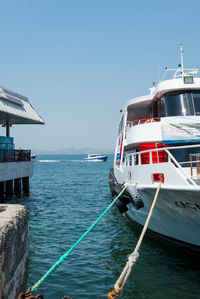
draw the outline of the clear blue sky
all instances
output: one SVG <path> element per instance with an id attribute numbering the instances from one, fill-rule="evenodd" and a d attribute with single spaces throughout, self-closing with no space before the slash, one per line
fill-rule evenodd
<path id="1" fill-rule="evenodd" d="M 114 149 L 118 124 L 120 115 L 119 111 L 129 98 L 148 93 L 148 89 L 158 78 L 158 65 L 162 71 L 165 66 L 176 67 L 180 62 L 179 45 L 182 41 L 184 48 L 184 61 L 185 67 L 195 67 L 200 64 L 200 22 L 199 18 L 200 6 L 200 1 L 196 0 L 185 1 L 173 0 L 162 1 L 106 0 L 13 0 L 0 1 L 1 8 L 0 23 L 1 46 L 0 51 L 0 84 L 28 97 L 33 105 L 46 122 L 45 126 L 33 125 L 24 126 L 20 125 L 11 127 L 11 135 L 15 137 L 16 146 L 21 146 L 38 150 L 46 150 L 61 149 L 71 147 L 88 147 Z M 6 132 L 2 127 L 0 132 L 3 136 Z"/>

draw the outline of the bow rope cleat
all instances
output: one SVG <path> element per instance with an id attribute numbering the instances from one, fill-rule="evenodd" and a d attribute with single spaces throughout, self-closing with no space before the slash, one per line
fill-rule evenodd
<path id="1" fill-rule="evenodd" d="M 18 299 L 44 299 L 44 296 L 41 294 L 37 294 L 39 295 L 33 296 L 33 294 L 31 292 L 31 288 L 29 288 L 26 292 L 22 293 L 19 294 Z"/>

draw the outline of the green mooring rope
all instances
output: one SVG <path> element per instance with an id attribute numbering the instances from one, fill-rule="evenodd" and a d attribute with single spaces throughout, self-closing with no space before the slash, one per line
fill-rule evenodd
<path id="1" fill-rule="evenodd" d="M 42 282 L 55 270 L 58 266 L 62 264 L 67 257 L 84 238 L 93 228 L 107 212 L 113 205 L 116 201 L 123 193 L 126 189 L 128 187 L 129 183 L 127 184 L 126 184 L 122 190 L 118 195 L 106 209 L 98 218 L 90 227 L 79 239 L 79 240 L 75 242 L 73 246 L 64 254 L 60 257 L 58 261 L 42 276 L 40 280 L 34 284 L 31 288 L 31 292 L 32 292 L 36 291 Z"/>

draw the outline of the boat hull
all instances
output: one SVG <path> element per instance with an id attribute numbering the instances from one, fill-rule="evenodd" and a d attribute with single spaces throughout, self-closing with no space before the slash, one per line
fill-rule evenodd
<path id="1" fill-rule="evenodd" d="M 196 245 L 191 244 L 186 242 L 175 239 L 165 235 L 163 235 L 151 230 L 152 229 L 147 229 L 147 230 L 146 234 L 152 238 L 170 247 L 177 248 L 179 251 L 179 249 L 185 253 L 196 256 L 199 258 L 200 258 L 200 247 Z M 126 217 L 131 224 L 139 230 L 141 231 L 143 227 L 143 226 L 138 223 L 131 218 L 126 214 Z"/>
<path id="2" fill-rule="evenodd" d="M 95 158 L 85 158 L 84 161 L 93 162 L 106 162 L 107 160 L 107 156 L 103 157 Z"/>
<path id="3" fill-rule="evenodd" d="M 182 248 L 183 249 L 188 252 L 200 255 L 200 237 L 199 233 L 200 223 L 200 190 L 187 190 L 171 189 L 162 187 L 159 194 L 158 200 L 148 227 L 148 232 L 155 237 Z M 122 208 L 121 210 L 130 222 L 141 228 L 143 227 L 150 209 L 156 191 L 156 187 L 150 188 L 143 187 L 138 190 L 144 203 L 144 207 L 140 209 L 136 209 L 131 201 L 127 202 L 127 197 L 120 197 L 120 201 L 124 206 L 124 211 Z M 113 197 L 115 197 L 122 187 L 117 181 L 115 177 L 111 178 L 109 180 Z M 114 176 L 114 172 L 110 175 Z"/>

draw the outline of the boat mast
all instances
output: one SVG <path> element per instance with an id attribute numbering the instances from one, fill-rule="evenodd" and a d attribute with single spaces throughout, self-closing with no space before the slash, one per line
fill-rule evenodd
<path id="1" fill-rule="evenodd" d="M 175 71 L 174 75 L 173 76 L 174 79 L 181 77 L 183 78 L 186 77 L 192 76 L 198 73 L 199 72 L 199 68 L 198 67 L 195 69 L 185 69 L 184 71 L 183 58 L 183 53 L 184 53 L 183 49 L 183 45 L 181 42 L 180 46 L 181 60 L 181 64 L 179 64 L 177 69 L 170 69 L 167 67 L 165 67 L 165 71 L 161 81 L 163 81 L 165 77 L 167 72 L 171 71 Z"/>
<path id="2" fill-rule="evenodd" d="M 184 72 L 183 59 L 183 45 L 181 42 L 180 46 L 181 58 L 181 64 L 182 76 L 183 78 Z"/>

